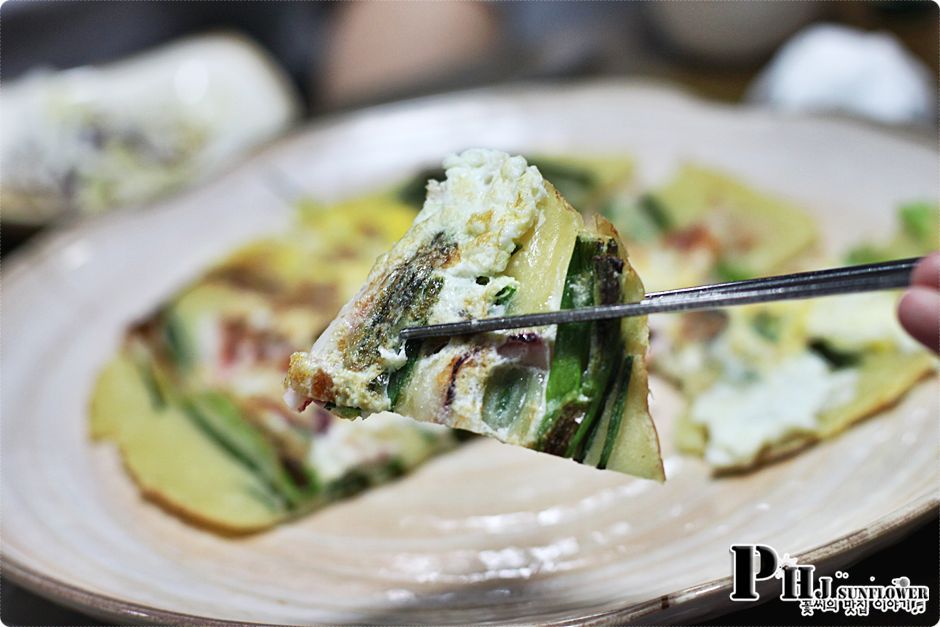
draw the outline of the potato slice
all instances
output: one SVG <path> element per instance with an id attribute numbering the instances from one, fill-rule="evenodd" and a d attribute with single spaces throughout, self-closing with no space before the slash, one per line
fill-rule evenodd
<path id="1" fill-rule="evenodd" d="M 142 376 L 140 368 L 127 353 L 122 353 L 105 367 L 94 390 L 91 407 L 91 425 L 93 437 L 114 440 L 119 446 L 126 466 L 146 496 L 194 521 L 222 530 L 236 533 L 253 531 L 278 523 L 290 514 L 256 475 L 240 464 L 195 426 L 178 405 L 155 406 L 152 394 Z"/>

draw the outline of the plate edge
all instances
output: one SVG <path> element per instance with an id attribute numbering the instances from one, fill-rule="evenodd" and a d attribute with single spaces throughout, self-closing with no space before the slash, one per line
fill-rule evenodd
<path id="1" fill-rule="evenodd" d="M 76 610 L 84 611 L 99 617 L 137 623 L 166 623 L 215 626 L 246 625 L 268 625 L 272 624 L 221 619 L 173 611 L 119 599 L 105 594 L 90 591 L 41 573 L 6 556 L 0 554 L 0 573 L 22 587 Z M 927 495 L 861 529 L 848 533 L 826 544 L 817 546 L 797 555 L 799 561 L 817 564 L 824 561 L 829 568 L 846 559 L 846 551 L 862 546 L 864 554 L 874 550 L 877 544 L 900 535 L 932 514 L 936 515 L 940 509 L 940 497 Z M 637 621 L 662 611 L 685 606 L 693 601 L 701 601 L 703 595 L 715 596 L 730 590 L 731 576 L 715 579 L 629 606 L 600 613 L 542 623 L 547 626 L 560 627 L 574 625 L 597 627 Z"/>

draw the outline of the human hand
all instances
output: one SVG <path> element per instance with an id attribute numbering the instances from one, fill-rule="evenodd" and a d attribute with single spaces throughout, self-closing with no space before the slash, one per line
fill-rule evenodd
<path id="1" fill-rule="evenodd" d="M 911 285 L 900 301 L 898 307 L 898 317 L 901 324 L 910 335 L 932 351 L 940 353 L 940 253 L 932 253 L 923 259 L 915 268 L 912 274 Z"/>

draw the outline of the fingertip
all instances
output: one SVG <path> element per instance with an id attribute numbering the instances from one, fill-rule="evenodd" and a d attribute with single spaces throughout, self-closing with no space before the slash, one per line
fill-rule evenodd
<path id="1" fill-rule="evenodd" d="M 940 252 L 934 252 L 924 257 L 915 267 L 911 276 L 911 285 L 919 285 L 940 289 Z"/>
<path id="2" fill-rule="evenodd" d="M 902 297 L 898 305 L 898 317 L 901 324 L 908 333 L 923 345 L 935 352 L 940 352 L 940 293 L 934 289 L 925 287 L 916 286 L 909 289 Z"/>

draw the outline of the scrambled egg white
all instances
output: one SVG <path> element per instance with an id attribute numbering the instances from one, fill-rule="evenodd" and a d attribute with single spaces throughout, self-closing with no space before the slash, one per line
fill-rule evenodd
<path id="1" fill-rule="evenodd" d="M 696 398 L 691 407 L 691 420 L 708 428 L 708 443 L 705 450 L 705 457 L 708 462 L 719 467 L 742 465 L 752 462 L 765 447 L 795 433 L 812 432 L 816 429 L 818 416 L 823 411 L 848 401 L 855 393 L 857 374 L 854 370 L 832 371 L 824 360 L 807 351 L 784 361 L 767 374 L 742 383 L 720 381 Z"/>
<path id="2" fill-rule="evenodd" d="M 443 264 L 430 269 L 435 280 L 440 280 L 440 291 L 425 321 L 430 324 L 497 315 L 504 312 L 496 300 L 499 293 L 519 287 L 517 279 L 503 274 L 522 237 L 538 222 L 540 215 L 539 203 L 546 195 L 546 184 L 536 167 L 527 165 L 525 159 L 493 150 L 472 149 L 445 159 L 446 181 L 429 181 L 427 199 L 412 228 L 376 265 L 360 294 L 345 307 L 308 353 L 295 353 L 291 363 L 287 401 L 299 406 L 307 396 L 319 396 L 326 389 L 336 405 L 359 408 L 368 413 L 390 409 L 389 398 L 373 383 L 386 372 L 401 367 L 405 362 L 404 348 L 398 345 L 397 337 L 390 337 L 377 350 L 379 358 L 362 368 L 349 368 L 344 361 L 343 348 L 358 325 L 365 323 L 359 303 L 370 299 L 384 289 L 390 276 L 416 256 L 437 236 L 444 233 L 453 246 L 453 251 Z M 480 355 L 474 362 L 490 367 L 500 360 L 493 355 Z"/>
<path id="3" fill-rule="evenodd" d="M 817 438 L 831 432 L 834 419 L 849 424 L 892 399 L 889 393 L 881 401 L 873 397 L 879 390 L 871 388 L 870 368 L 883 368 L 871 359 L 906 359 L 916 347 L 899 326 L 894 313 L 896 294 L 872 293 L 748 307 L 727 311 L 727 325 L 713 338 L 686 344 L 664 359 L 667 373 L 684 382 L 690 402 L 688 420 L 707 432 L 700 453 L 716 468 L 743 468 L 755 464 L 765 452 L 784 451 L 788 442 Z M 918 371 L 911 365 L 912 374 L 905 370 L 877 376 L 916 377 Z M 676 321 L 668 330 L 675 335 L 681 325 Z M 878 379 L 879 386 L 892 390 L 890 382 Z"/>

